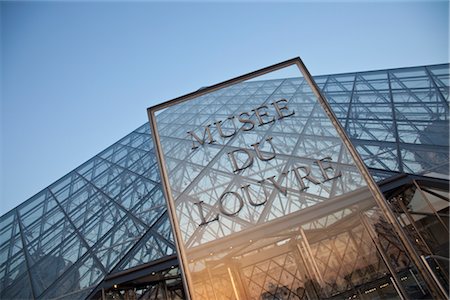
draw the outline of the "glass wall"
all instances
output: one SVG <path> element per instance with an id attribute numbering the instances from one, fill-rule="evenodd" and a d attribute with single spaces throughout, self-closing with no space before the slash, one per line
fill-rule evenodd
<path id="1" fill-rule="evenodd" d="M 132 268 L 156 259 L 176 253 L 169 222 L 166 215 L 165 201 L 162 195 L 155 157 L 153 153 L 148 124 L 145 124 L 5 215 L 0 218 L 0 299 L 84 299 L 109 274 Z"/>
<path id="2" fill-rule="evenodd" d="M 149 125 L 146 123 L 119 141 L 0 218 L 0 298 L 31 299 L 48 299 L 55 298 L 82 299 L 94 292 L 106 276 L 134 268 L 174 253 L 175 249 L 162 191 Z M 315 80 L 376 180 L 392 177 L 402 172 L 434 178 L 448 178 L 448 125 L 449 65 L 443 65 L 317 76 Z M 263 295 L 283 295 L 286 285 L 295 297 L 313 297 L 317 284 L 311 278 L 319 273 L 329 282 L 334 277 L 341 278 L 351 273 L 352 290 L 364 295 L 376 286 L 367 288 L 359 282 L 373 282 L 391 280 L 383 275 L 388 265 L 378 265 L 381 255 L 377 248 L 369 247 L 371 235 L 378 235 L 388 257 L 394 257 L 392 267 L 398 271 L 401 282 L 415 281 L 407 267 L 410 263 L 402 254 L 401 243 L 395 240 L 378 212 L 369 210 L 354 229 L 332 220 L 348 216 L 356 222 L 356 209 L 351 218 L 350 211 L 340 211 L 336 208 L 321 224 L 317 232 L 325 232 L 338 227 L 341 233 L 321 240 L 314 233 L 312 223 L 306 220 L 297 223 L 294 228 L 303 228 L 304 235 L 283 235 L 297 240 L 301 249 L 308 243 L 312 253 L 289 248 L 293 243 L 275 244 L 283 238 L 268 232 L 274 241 L 267 241 L 267 249 L 256 261 L 244 260 L 259 244 L 227 254 L 244 270 L 239 280 Z M 195 115 L 192 110 L 161 112 L 161 119 L 173 114 L 172 125 L 165 128 L 166 135 L 187 132 L 186 123 L 204 124 L 211 114 L 226 118 L 245 104 L 251 109 L 267 100 L 274 113 L 268 94 L 293 96 L 300 91 L 301 78 L 242 83 L 242 89 L 217 94 Z M 425 245 L 417 249 L 433 270 L 444 270 L 446 261 L 436 257 L 445 255 L 445 230 L 439 218 L 445 223 L 448 217 L 448 202 L 435 200 L 436 193 L 444 197 L 448 192 L 432 186 L 423 190 L 433 209 L 415 187 L 409 185 L 416 195 L 413 202 L 405 201 L 406 211 L 398 205 L 393 207 L 403 225 L 415 237 L 420 232 Z M 223 172 L 218 163 L 217 171 L 206 177 L 201 173 L 205 163 L 193 158 L 189 163 L 174 166 L 180 187 L 201 178 L 212 180 L 218 191 L 197 188 L 194 194 L 208 199 L 227 187 L 227 180 L 235 173 Z M 308 209 L 340 192 L 338 183 L 344 179 L 339 178 L 320 185 L 310 184 L 309 191 L 320 194 L 319 200 L 299 194 L 291 196 L 291 186 L 287 187 L 291 202 L 282 202 L 280 197 L 270 201 L 277 201 L 281 209 L 266 214 L 267 218 L 276 218 L 282 211 L 291 212 Z M 296 151 L 300 154 L 329 147 L 328 153 L 333 154 L 339 147 L 319 115 L 314 121 L 318 126 L 310 126 Z M 274 124 L 274 145 L 287 145 L 276 151 L 294 151 L 296 128 L 293 118 L 287 117 Z M 272 287 L 265 286 L 259 269 L 270 268 L 264 261 L 279 265 L 290 275 L 307 274 L 309 279 L 301 278 L 294 282 L 277 275 Z M 339 268 L 335 260 L 370 257 L 365 263 L 352 269 Z M 265 191 L 246 179 L 252 199 L 273 191 L 268 181 Z M 346 278 L 337 280 L 336 286 L 325 288 L 323 293 L 346 293 Z M 246 215 L 242 224 L 226 224 L 226 228 L 243 228 L 252 221 L 248 205 L 239 212 Z M 307 105 L 295 114 L 296 123 L 307 119 L 313 105 Z M 306 267 L 288 270 L 283 263 L 292 259 L 301 263 L 304 258 Z M 246 139 L 264 139 L 263 130 L 257 128 L 248 132 Z M 286 249 L 284 256 L 270 257 L 270 245 Z M 261 171 L 269 177 L 280 174 L 275 164 Z M 291 171 L 281 182 L 282 186 L 297 182 Z M 308 135 L 320 135 L 321 125 L 324 129 L 324 138 L 315 141 L 307 140 Z M 309 162 L 313 172 L 320 177 L 320 169 L 311 156 Z M 392 292 L 392 283 L 369 293 Z M 327 248 L 333 248 L 337 256 L 329 251 L 326 258 L 319 257 L 314 253 L 325 253 Z M 176 146 L 177 138 L 164 142 L 184 151 L 188 149 Z M 287 160 L 278 152 L 277 157 L 265 164 Z M 419 289 L 408 283 L 403 286 L 415 294 Z M 271 153 L 271 143 L 261 143 L 262 149 Z M 348 249 L 340 249 L 343 242 L 353 240 Z M 258 213 L 264 209 L 261 205 L 249 207 Z M 367 224 L 375 226 L 373 232 L 367 229 Z M 223 131 L 231 130 L 224 121 Z M 435 276 L 445 283 L 438 271 Z M 217 154 L 211 146 L 210 156 Z M 336 173 L 328 168 L 329 177 Z M 198 207 L 193 207 L 198 219 Z M 331 166 L 337 166 L 334 157 Z M 253 164 L 263 163 L 255 159 Z M 317 267 L 311 266 L 314 259 Z"/>
<path id="3" fill-rule="evenodd" d="M 423 175 L 448 179 L 449 166 L 448 149 L 449 142 L 448 101 L 448 65 L 437 65 L 435 66 L 408 68 L 316 77 L 318 83 L 341 123 L 344 127 L 365 163 L 370 168 L 376 179 L 390 177 L 393 173 L 389 171 Z"/>

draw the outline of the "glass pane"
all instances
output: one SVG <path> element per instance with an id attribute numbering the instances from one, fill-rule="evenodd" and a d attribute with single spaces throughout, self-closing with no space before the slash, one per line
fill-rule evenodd
<path id="1" fill-rule="evenodd" d="M 181 234 L 193 299 L 301 299 L 305 297 L 344 298 L 362 298 L 362 295 L 383 298 L 398 298 L 391 275 L 360 218 L 361 212 L 375 206 L 371 192 L 329 117 L 308 83 L 294 64 L 282 73 L 274 72 L 207 93 L 169 107 L 155 116 L 169 183 L 169 191 L 175 207 L 177 229 Z M 386 84 L 387 73 L 375 73 L 358 79 L 362 91 Z M 392 128 L 383 128 L 384 124 L 374 123 L 369 130 L 376 140 L 385 140 Z M 353 86 L 353 77 L 333 81 L 331 88 L 346 91 Z M 288 73 L 295 78 L 276 77 Z M 387 106 L 380 99 L 380 109 Z"/>

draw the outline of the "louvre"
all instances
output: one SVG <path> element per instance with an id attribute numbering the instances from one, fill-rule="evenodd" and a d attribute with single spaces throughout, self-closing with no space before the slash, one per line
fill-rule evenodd
<path id="1" fill-rule="evenodd" d="M 267 179 L 276 190 L 286 195 L 288 188 L 294 189 L 296 192 L 301 193 L 310 187 L 305 184 L 304 180 L 307 180 L 312 183 L 317 185 L 326 181 L 335 179 L 341 176 L 340 172 L 335 173 L 331 178 L 325 170 L 334 169 L 330 166 L 322 168 L 322 162 L 328 158 L 315 161 L 319 164 L 322 174 L 323 180 L 322 182 L 310 175 L 310 171 L 308 167 L 303 166 L 297 167 L 279 174 L 278 180 L 273 176 L 257 181 L 257 184 L 262 185 Z M 237 191 L 224 191 L 219 198 L 219 211 L 223 214 L 229 216 L 234 216 L 242 209 L 247 201 L 249 205 L 256 206 L 264 205 L 268 201 L 267 193 L 263 185 L 262 186 L 264 190 L 264 197 L 258 197 L 260 202 L 255 202 L 250 193 L 251 190 L 253 192 L 251 184 L 247 184 L 239 187 Z M 239 203 L 236 208 L 236 204 L 234 206 L 236 210 L 232 212 L 227 211 L 225 203 L 226 201 L 227 195 L 233 196 Z M 283 186 L 283 182 L 289 173 L 294 174 L 296 185 L 293 187 Z M 199 225 L 206 225 L 212 221 L 206 221 L 204 217 L 202 202 L 195 202 L 193 204 L 198 206 L 201 221 Z M 306 173 L 302 176 L 299 171 L 301 168 Z M 214 217 L 214 221 L 219 220 L 219 216 L 218 214 Z M 242 191 L 242 195 L 238 193 Z"/>
<path id="2" fill-rule="evenodd" d="M 178 219 L 188 261 L 179 260 L 158 164 L 157 152 L 150 126 L 146 123 L 18 206 L 0 217 L 0 299 L 184 299 L 189 296 L 194 299 L 418 299 L 441 298 L 448 294 L 449 250 L 449 123 L 448 119 L 449 64 L 433 65 L 316 76 L 314 80 L 384 197 L 394 219 L 388 219 L 382 209 L 375 204 L 349 153 L 303 77 L 243 81 L 167 108 L 156 117 L 172 196 L 183 213 Z M 251 110 L 267 104 L 269 114 L 277 121 L 223 137 L 211 126 L 216 143 L 208 143 L 207 131 L 202 139 L 187 135 L 187 131 L 203 133 L 204 127 L 221 119 L 225 135 L 233 130 L 226 118 L 248 111 L 244 118 L 258 124 Z M 225 191 L 241 192 L 240 187 L 249 185 L 249 189 L 244 193 L 245 205 L 233 216 L 220 215 L 220 220 L 201 226 L 202 220 L 213 220 L 219 209 L 217 201 Z M 286 189 L 286 196 L 269 183 L 257 184 L 259 179 L 280 175 L 300 163 L 311 171 L 311 177 L 319 179 L 320 184 L 304 179 L 304 192 L 292 171 L 282 182 Z M 252 166 L 235 173 L 227 153 L 245 146 L 255 156 Z M 276 157 L 267 161 L 259 160 L 250 145 L 269 137 L 275 149 Z M 323 174 L 315 160 L 331 156 L 333 169 L 323 169 L 332 180 L 322 180 Z M 180 264 L 188 266 L 191 277 L 188 291 L 183 284 Z M 291 117 L 279 118 L 271 102 L 286 99 L 278 104 L 284 114 L 295 111 Z M 261 143 L 261 154 L 268 158 L 272 152 L 270 143 Z M 226 211 L 237 211 L 237 202 Z M 248 196 L 257 204 L 265 205 L 248 205 Z M 251 127 L 236 120 L 235 126 Z M 187 205 L 202 201 L 202 205 Z"/>

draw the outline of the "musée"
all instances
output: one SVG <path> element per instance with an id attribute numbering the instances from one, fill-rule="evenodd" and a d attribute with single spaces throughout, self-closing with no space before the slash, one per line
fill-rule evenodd
<path id="1" fill-rule="evenodd" d="M 296 111 L 289 111 L 289 109 L 285 103 L 289 101 L 285 99 L 280 99 L 269 104 L 273 106 L 274 114 L 269 114 L 269 106 L 263 105 L 251 110 L 256 117 L 256 121 L 251 119 L 250 120 L 251 115 L 250 112 L 243 112 L 236 116 L 231 116 L 222 121 L 217 121 L 212 124 L 205 125 L 203 135 L 201 138 L 193 131 L 188 131 L 187 134 L 191 136 L 193 140 L 193 144 L 192 148 L 193 150 L 204 144 L 205 142 L 209 144 L 216 142 L 211 133 L 210 129 L 212 125 L 215 125 L 219 134 L 223 138 L 228 138 L 234 136 L 239 130 L 235 122 L 235 118 L 239 122 L 243 124 L 242 130 L 247 131 L 252 130 L 256 125 L 261 126 L 272 123 L 278 120 L 294 115 Z M 228 122 L 231 123 L 233 128 L 232 132 L 225 133 L 222 126 Z"/>

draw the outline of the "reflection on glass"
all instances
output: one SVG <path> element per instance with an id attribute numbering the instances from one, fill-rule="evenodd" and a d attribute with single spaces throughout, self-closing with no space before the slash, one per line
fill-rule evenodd
<path id="1" fill-rule="evenodd" d="M 301 78 L 256 80 L 235 84 L 170 107 L 156 117 L 161 144 L 184 247 L 187 257 L 194 299 L 256 299 L 383 298 L 398 298 L 399 288 L 373 241 L 362 214 L 376 205 L 352 158 L 307 82 Z"/>

